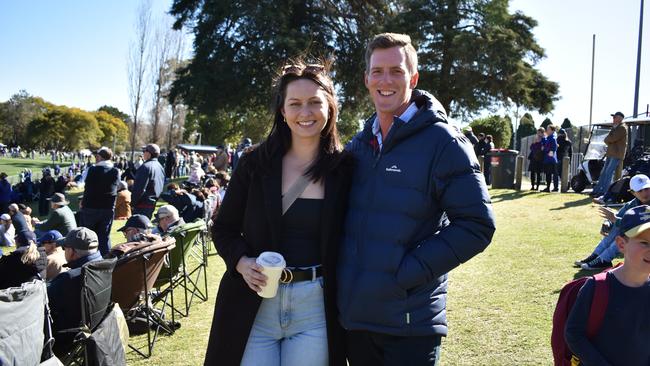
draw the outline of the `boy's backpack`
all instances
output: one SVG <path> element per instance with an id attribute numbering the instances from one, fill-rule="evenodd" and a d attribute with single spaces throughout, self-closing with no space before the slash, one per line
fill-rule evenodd
<path id="1" fill-rule="evenodd" d="M 579 359 L 571 351 L 566 343 L 565 336 L 565 328 L 567 319 L 576 300 L 579 291 L 582 287 L 589 277 L 583 277 L 567 283 L 561 290 L 553 316 L 551 343 L 555 366 L 574 366 L 579 365 Z M 606 281 L 607 273 L 610 269 L 592 276 L 595 280 L 595 290 L 593 296 L 591 307 L 587 323 L 587 337 L 592 340 L 598 332 L 603 322 L 609 298 L 609 287 Z"/>

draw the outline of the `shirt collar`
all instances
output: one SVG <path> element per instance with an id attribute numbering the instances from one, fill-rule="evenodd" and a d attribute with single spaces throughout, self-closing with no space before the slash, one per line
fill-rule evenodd
<path id="1" fill-rule="evenodd" d="M 398 117 L 403 123 L 408 123 L 417 112 L 418 108 L 415 102 L 411 102 L 407 109 Z M 376 136 L 379 148 L 381 149 L 383 146 L 383 140 L 380 125 L 377 117 L 375 117 L 372 127 L 372 133 Z M 392 129 L 392 123 L 391 126 Z"/>

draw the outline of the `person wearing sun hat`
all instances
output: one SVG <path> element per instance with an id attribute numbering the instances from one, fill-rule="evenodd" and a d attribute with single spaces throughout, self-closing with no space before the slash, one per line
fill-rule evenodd
<path id="1" fill-rule="evenodd" d="M 621 218 L 620 231 L 615 240 L 617 246 L 624 256 L 623 264 L 607 272 L 605 281 L 607 288 L 607 296 L 605 312 L 601 323 L 596 333 L 588 336 L 588 327 L 592 303 L 596 292 L 596 282 L 594 278 L 588 279 L 580 290 L 567 320 L 565 331 L 565 339 L 570 349 L 580 360 L 580 365 L 611 365 L 640 366 L 650 365 L 650 349 L 647 344 L 650 337 L 650 329 L 647 325 L 650 317 L 650 205 L 641 205 L 629 209 Z"/>
<path id="2" fill-rule="evenodd" d="M 52 197 L 48 199 L 50 202 L 52 210 L 51 209 L 47 220 L 40 222 L 36 219 L 32 219 L 37 222 L 35 226 L 36 235 L 42 234 L 50 230 L 58 230 L 62 235 L 66 235 L 69 231 L 77 227 L 76 220 L 73 211 L 68 207 L 69 203 L 66 199 L 64 194 L 60 193 L 55 193 Z"/>
<path id="3" fill-rule="evenodd" d="M 98 250 L 98 238 L 95 232 L 85 227 L 78 227 L 69 231 L 67 235 L 58 240 L 57 244 L 63 247 L 69 270 L 61 273 L 52 280 L 47 288 L 50 309 L 53 321 L 53 333 L 55 337 L 54 353 L 58 356 L 64 355 L 72 343 L 75 333 L 59 333 L 60 330 L 78 327 L 81 320 L 81 304 L 80 297 L 82 285 L 81 278 L 81 270 L 84 265 L 91 262 L 102 260 L 101 254 Z"/>

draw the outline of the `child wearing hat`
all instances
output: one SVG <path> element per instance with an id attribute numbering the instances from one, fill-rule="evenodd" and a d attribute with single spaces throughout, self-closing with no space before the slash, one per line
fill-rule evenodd
<path id="1" fill-rule="evenodd" d="M 608 300 L 603 320 L 597 332 L 591 339 L 587 337 L 587 325 L 595 289 L 595 282 L 593 278 L 586 281 L 579 293 L 567 320 L 565 337 L 571 351 L 580 359 L 581 365 L 608 365 L 645 366 L 650 365 L 650 216 L 650 206 L 642 205 L 629 209 L 621 219 L 620 233 L 616 238 L 616 245 L 624 255 L 624 264 L 607 273 L 606 282 L 608 289 Z"/>

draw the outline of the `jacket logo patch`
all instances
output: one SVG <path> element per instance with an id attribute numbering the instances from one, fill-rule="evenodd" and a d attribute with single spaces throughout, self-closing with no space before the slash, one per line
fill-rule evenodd
<path id="1" fill-rule="evenodd" d="M 385 171 L 390 172 L 395 172 L 400 173 L 402 172 L 401 169 L 400 169 L 395 165 L 391 166 L 390 168 L 386 168 Z"/>

